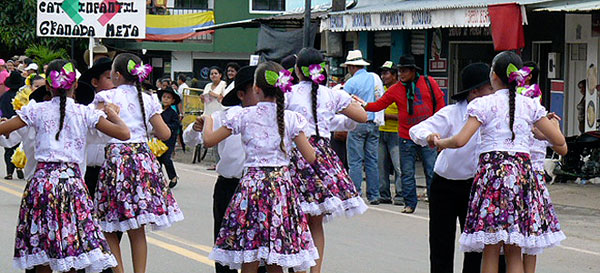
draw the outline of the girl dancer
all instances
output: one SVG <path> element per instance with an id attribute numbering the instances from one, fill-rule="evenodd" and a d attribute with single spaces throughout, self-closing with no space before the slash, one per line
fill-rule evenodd
<path id="1" fill-rule="evenodd" d="M 305 132 L 309 139 L 310 144 L 315 148 L 318 164 L 312 165 L 307 162 L 298 149 L 292 149 L 291 154 L 291 172 L 292 180 L 302 194 L 302 208 L 305 213 L 310 215 L 308 219 L 310 230 L 318 250 L 320 258 L 315 267 L 311 268 L 311 272 L 320 272 L 321 268 L 324 248 L 323 216 L 329 214 L 327 221 L 332 217 L 344 214 L 348 216 L 365 213 L 367 207 L 360 196 L 342 163 L 336 154 L 330 147 L 329 140 L 331 133 L 331 123 L 335 116 L 339 112 L 358 122 L 367 122 L 367 114 L 358 103 L 354 103 L 350 95 L 342 90 L 332 90 L 320 84 L 325 82 L 323 58 L 320 52 L 313 48 L 304 48 L 298 54 L 295 71 L 300 83 L 292 87 L 291 92 L 285 94 L 286 102 L 286 109 L 300 113 L 307 118 L 308 122 Z"/>
<path id="2" fill-rule="evenodd" d="M 160 114 L 162 108 L 157 97 L 143 92 L 136 84 L 142 82 L 149 74 L 152 68 L 148 65 L 144 65 L 139 57 L 128 53 L 118 54 L 114 60 L 111 72 L 111 78 L 116 88 L 96 94 L 95 104 L 100 105 L 113 102 L 121 108 L 120 115 L 131 131 L 131 138 L 127 141 L 112 139 L 106 147 L 106 159 L 100 171 L 95 198 L 95 207 L 97 215 L 108 242 L 119 263 L 115 269 L 117 273 L 123 272 L 119 241 L 115 232 L 127 232 L 131 244 L 134 272 L 145 272 L 147 249 L 145 233 L 145 224 L 151 224 L 155 228 L 165 228 L 183 219 L 183 215 L 162 176 L 160 165 L 147 144 L 150 123 L 154 131 L 154 135 L 163 141 L 170 137 L 170 129 L 164 122 Z"/>
<path id="3" fill-rule="evenodd" d="M 557 238 L 551 238 L 555 241 L 561 238 L 564 240 L 565 236 L 561 230 L 560 225 L 552 204 L 549 192 L 546 186 L 546 176 L 544 168 L 544 161 L 546 156 L 547 146 L 553 146 L 546 141 L 541 139 L 546 139 L 535 127 L 533 131 L 535 135 L 531 137 L 530 150 L 532 166 L 535 180 L 531 187 L 533 192 L 526 199 L 530 212 L 530 217 L 538 217 L 539 221 L 534 223 L 536 229 L 533 231 L 539 235 L 551 233 L 556 235 Z M 526 77 L 525 82 L 522 87 L 518 88 L 517 92 L 523 95 L 540 101 L 542 93 L 538 85 L 539 68 L 535 62 L 526 62 L 525 66 L 531 70 L 529 76 Z M 535 272 L 537 255 L 542 253 L 543 248 L 532 248 L 524 250 L 523 260 L 525 273 L 530 273 Z M 552 121 L 558 122 L 558 118 L 553 118 Z"/>
<path id="4" fill-rule="evenodd" d="M 482 273 L 498 272 L 498 259 L 502 246 L 507 260 L 507 272 L 523 272 L 522 249 L 526 251 L 532 248 L 543 248 L 555 245 L 565 236 L 554 232 L 539 233 L 539 215 L 533 214 L 527 199 L 533 191 L 532 186 L 535 181 L 532 175 L 529 147 L 532 129 L 534 125 L 546 136 L 560 154 L 566 154 L 566 144 L 559 127 L 547 119 L 545 109 L 535 100 L 516 94 L 516 88 L 527 74 L 521 69 L 522 62 L 519 56 L 512 52 L 506 51 L 497 55 L 493 61 L 490 81 L 495 90 L 499 90 L 494 94 L 476 99 L 467 106 L 469 119 L 458 134 L 450 138 L 433 140 L 439 149 L 463 147 L 481 126 L 481 142 L 478 169 L 471 193 L 465 228 L 460 239 L 461 249 L 466 252 L 475 251 L 483 251 Z"/>
<path id="5" fill-rule="evenodd" d="M 112 104 L 105 107 L 106 115 L 99 111 L 75 103 L 71 98 L 75 81 L 75 72 L 72 64 L 62 60 L 54 60 L 48 66 L 47 88 L 54 94 L 51 101 L 37 103 L 33 102 L 17 111 L 18 116 L 0 125 L 1 134 L 9 133 L 24 126 L 29 126 L 35 129 L 35 159 L 38 163 L 36 170 L 26 186 L 21 203 L 15 243 L 14 266 L 21 269 L 29 269 L 36 267 L 36 272 L 68 271 L 86 268 L 86 272 L 97 272 L 117 265 L 115 258 L 110 252 L 106 241 L 92 212 L 93 204 L 81 175 L 79 165 L 85 163 L 85 147 L 87 130 L 96 128 L 110 136 L 123 140 L 129 139 L 130 133 L 126 125 L 119 117 Z"/>
<path id="6" fill-rule="evenodd" d="M 213 132 L 213 121 L 211 117 L 205 116 L 204 133 L 203 137 L 205 146 L 212 147 L 232 134 L 241 134 L 242 141 L 246 156 L 244 163 L 244 174 L 224 216 L 219 234 L 209 258 L 233 269 L 241 268 L 243 272 L 256 272 L 260 263 L 266 264 L 268 272 L 282 272 L 282 267 L 287 268 L 293 267 L 297 270 L 305 270 L 314 265 L 318 255 L 310 234 L 306 218 L 300 207 L 299 193 L 292 182 L 288 168 L 289 163 L 288 152 L 294 142 L 303 156 L 311 163 L 315 161 L 315 152 L 307 140 L 303 131 L 307 122 L 299 113 L 284 110 L 284 95 L 282 91 L 288 91 L 291 87 L 289 72 L 274 62 L 267 62 L 258 66 L 255 75 L 254 91 L 260 101 L 257 105 L 245 108 L 237 114 L 226 118 L 222 127 Z"/>

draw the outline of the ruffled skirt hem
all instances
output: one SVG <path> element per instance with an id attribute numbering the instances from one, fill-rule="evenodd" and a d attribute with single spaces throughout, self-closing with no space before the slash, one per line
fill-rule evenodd
<path id="1" fill-rule="evenodd" d="M 85 269 L 86 272 L 100 272 L 106 269 L 117 266 L 117 262 L 115 257 L 112 254 L 103 252 L 99 247 L 89 252 L 83 253 L 78 256 L 72 256 L 59 259 L 49 258 L 45 251 L 20 257 L 13 257 L 13 266 L 21 270 L 28 269 L 32 269 L 36 266 L 43 265 L 49 265 L 53 271 L 65 272 L 74 269 L 78 270 Z"/>
<path id="2" fill-rule="evenodd" d="M 534 235 L 526 237 L 522 233 L 513 232 L 509 233 L 505 231 L 490 233 L 480 231 L 478 232 L 468 234 L 463 232 L 460 237 L 459 241 L 460 245 L 460 250 L 464 252 L 482 252 L 486 244 L 487 245 L 493 245 L 502 242 L 505 244 L 511 244 L 521 247 L 523 254 L 533 255 L 537 255 L 543 252 L 544 249 L 560 245 L 560 242 L 566 238 L 565 234 L 562 231 L 550 232 L 539 235 Z"/>
<path id="3" fill-rule="evenodd" d="M 283 267 L 286 273 L 288 268 L 293 268 L 296 272 L 301 271 L 305 271 L 316 264 L 315 260 L 319 259 L 318 251 L 314 246 L 306 250 L 302 250 L 296 254 L 283 254 L 275 252 L 266 247 L 261 247 L 257 249 L 236 251 L 232 250 L 226 250 L 214 247 L 208 258 L 233 269 L 241 269 L 242 263 L 250 263 L 259 261 L 261 265 L 275 265 Z"/>
<path id="4" fill-rule="evenodd" d="M 166 229 L 176 222 L 182 221 L 184 218 L 182 211 L 173 212 L 166 215 L 162 215 L 148 214 L 140 215 L 135 218 L 133 218 L 121 221 L 113 221 L 109 222 L 105 221 L 99 221 L 100 226 L 104 232 L 125 232 L 128 230 L 138 229 L 144 225 L 150 225 L 152 230 L 155 231 Z"/>
<path id="5" fill-rule="evenodd" d="M 361 197 L 357 196 L 343 201 L 341 206 L 335 211 L 331 213 L 326 215 L 323 222 L 327 223 L 340 216 L 345 216 L 346 218 L 350 218 L 356 215 L 364 214 L 368 208 L 364 201 Z"/>

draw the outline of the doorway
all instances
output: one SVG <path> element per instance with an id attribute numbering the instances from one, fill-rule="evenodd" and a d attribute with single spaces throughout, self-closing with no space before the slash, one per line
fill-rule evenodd
<path id="1" fill-rule="evenodd" d="M 578 83 L 582 80 L 586 79 L 587 73 L 587 44 L 583 43 L 569 43 L 567 46 L 568 55 L 567 53 L 568 66 L 567 81 L 565 93 L 565 107 L 564 111 L 565 115 L 564 119 L 565 121 L 565 132 L 567 136 L 580 135 L 578 116 L 577 105 L 583 97 L 578 88 Z"/>
<path id="2" fill-rule="evenodd" d="M 460 73 L 464 67 L 470 64 L 478 62 L 482 62 L 490 65 L 496 53 L 494 49 L 492 41 L 486 41 L 464 42 L 456 41 L 454 42 L 450 42 L 450 52 L 449 57 L 450 61 L 449 74 L 450 77 L 449 82 L 449 96 L 451 96 L 462 90 L 462 83 Z"/>

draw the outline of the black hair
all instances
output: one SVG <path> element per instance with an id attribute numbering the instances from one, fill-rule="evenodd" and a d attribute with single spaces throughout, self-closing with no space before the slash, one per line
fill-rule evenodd
<path id="1" fill-rule="evenodd" d="M 31 79 L 31 83 L 33 83 L 33 81 L 40 80 L 44 80 L 44 78 L 38 75 L 36 75 Z"/>
<path id="2" fill-rule="evenodd" d="M 296 54 L 292 54 L 285 57 L 281 60 L 281 64 L 285 70 L 286 69 L 294 68 L 296 64 L 297 59 L 297 55 Z M 297 75 L 296 75 L 293 71 L 291 75 L 292 77 L 292 82 L 294 85 L 299 83 L 299 80 Z"/>
<path id="3" fill-rule="evenodd" d="M 258 65 L 255 74 L 255 82 L 258 87 L 262 90 L 265 97 L 271 97 L 276 99 L 277 109 L 277 120 L 278 130 L 280 137 L 280 147 L 281 151 L 287 154 L 286 148 L 284 142 L 285 134 L 285 130 L 284 95 L 281 89 L 269 84 L 266 79 L 265 74 L 267 70 L 277 73 L 285 68 L 277 63 L 271 61 L 267 61 Z"/>
<path id="4" fill-rule="evenodd" d="M 302 67 L 308 67 L 314 64 L 321 64 L 323 61 L 323 57 L 321 53 L 317 50 L 313 48 L 303 48 L 298 54 L 296 65 L 298 70 L 299 68 L 302 73 Z M 316 131 L 316 136 L 320 137 L 318 125 L 317 110 L 317 97 L 319 86 L 316 82 L 314 82 L 308 77 L 300 73 L 301 74 L 302 81 L 311 81 L 312 84 L 311 97 L 312 112 L 314 120 Z"/>
<path id="5" fill-rule="evenodd" d="M 178 75 L 178 80 L 179 80 L 185 83 L 187 79 L 186 75 L 182 73 Z"/>
<path id="6" fill-rule="evenodd" d="M 221 78 L 219 79 L 223 80 L 223 76 L 224 74 L 222 68 L 221 68 L 217 66 L 213 66 L 209 68 L 209 74 L 210 76 L 210 72 L 213 70 L 217 70 L 219 73 L 220 75 L 221 73 Z"/>
<path id="7" fill-rule="evenodd" d="M 67 98 L 67 94 L 66 94 L 68 90 L 60 88 L 55 89 L 51 88 L 54 92 L 54 96 L 58 95 L 60 98 L 60 102 L 59 106 L 60 112 L 59 125 L 59 129 L 55 136 L 55 139 L 58 140 L 61 132 L 64 125 L 66 102 Z M 52 71 L 60 72 L 65 64 L 69 63 L 65 60 L 61 59 L 57 59 L 52 61 L 48 64 L 47 70 L 45 71 L 46 75 L 50 75 Z M 47 86 L 51 86 L 48 82 Z"/>
<path id="8" fill-rule="evenodd" d="M 531 76 L 530 84 L 532 85 L 534 84 L 538 84 L 539 80 L 539 77 L 540 69 L 537 63 L 532 61 L 528 61 L 523 63 L 524 66 L 532 68 L 532 70 L 530 74 Z"/>
<path id="9" fill-rule="evenodd" d="M 517 81 L 509 82 L 509 78 L 507 74 L 507 69 L 510 64 L 513 64 L 517 69 L 521 69 L 523 65 L 521 58 L 515 53 L 511 51 L 503 51 L 495 56 L 492 63 L 492 69 L 493 71 L 505 85 L 507 85 L 509 89 L 509 126 L 511 130 L 512 136 L 512 140 L 516 139 L 515 138 L 515 134 L 513 130 L 515 109 L 515 101 L 516 93 Z"/>
<path id="10" fill-rule="evenodd" d="M 162 78 L 164 79 L 160 80 L 161 83 L 165 83 L 166 82 L 169 86 L 171 84 L 171 80 L 168 78 Z"/>
<path id="11" fill-rule="evenodd" d="M 136 86 L 138 93 L 138 101 L 140 105 L 144 125 L 146 133 L 148 132 L 148 128 L 146 120 L 146 116 L 143 98 L 142 89 L 139 83 L 139 77 L 130 73 L 127 67 L 130 60 L 133 60 L 136 64 L 140 64 L 142 62 L 141 58 L 136 55 L 129 53 L 121 53 L 115 57 L 113 64 L 113 70 L 120 73 L 128 83 Z"/>
<path id="12" fill-rule="evenodd" d="M 234 62 L 230 62 L 226 65 L 226 69 L 225 73 L 230 67 L 233 68 L 237 73 L 240 69 L 240 65 L 238 63 Z M 226 83 L 229 84 L 234 81 L 234 79 L 230 79 L 227 75 L 226 78 Z"/>
<path id="13" fill-rule="evenodd" d="M 29 64 L 33 63 L 33 60 L 30 58 L 25 58 L 23 61 L 23 62 L 25 65 L 29 65 Z M 60 71 L 59 69 L 58 71 Z"/>
<path id="14" fill-rule="evenodd" d="M 580 81 L 579 81 L 577 85 L 578 85 L 578 87 L 583 84 L 584 86 L 584 88 L 587 82 L 585 79 Z"/>

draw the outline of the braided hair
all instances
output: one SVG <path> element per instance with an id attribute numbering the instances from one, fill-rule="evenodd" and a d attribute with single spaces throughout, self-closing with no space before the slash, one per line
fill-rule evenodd
<path id="1" fill-rule="evenodd" d="M 66 115 L 65 110 L 66 106 L 67 94 L 66 94 L 68 90 L 60 88 L 50 88 L 53 90 L 54 96 L 60 96 L 60 102 L 59 106 L 60 112 L 59 125 L 59 129 L 55 136 L 55 139 L 58 140 L 64 125 L 65 115 Z M 45 70 L 46 75 L 50 75 L 52 71 L 60 72 L 64 65 L 68 63 L 68 61 L 61 59 L 51 61 L 48 65 L 46 72 Z M 47 86 L 51 86 L 48 82 Z"/>
<path id="2" fill-rule="evenodd" d="M 115 57 L 113 64 L 113 70 L 120 73 L 124 78 L 128 82 L 135 85 L 137 89 L 138 93 L 138 100 L 141 110 L 141 112 L 146 133 L 147 135 L 148 129 L 148 125 L 147 127 L 145 108 L 143 98 L 142 89 L 139 83 L 139 79 L 137 75 L 133 75 L 128 69 L 127 67 L 129 60 L 133 60 L 137 64 L 142 62 L 141 58 L 136 55 L 129 53 L 121 53 Z"/>
<path id="3" fill-rule="evenodd" d="M 513 64 L 518 69 L 522 69 L 523 65 L 521 58 L 515 53 L 510 51 L 504 51 L 495 56 L 492 63 L 492 69 L 504 84 L 508 86 L 509 92 L 509 125 L 512 135 L 512 140 L 516 139 L 515 138 L 515 134 L 513 129 L 514 123 L 515 108 L 516 90 L 518 82 L 514 81 L 509 83 L 509 77 L 507 74 L 507 69 L 510 64 Z"/>
<path id="4" fill-rule="evenodd" d="M 277 120 L 278 132 L 280 136 L 280 147 L 281 151 L 287 154 L 287 152 L 284 141 L 285 135 L 285 123 L 284 116 L 285 118 L 284 107 L 285 107 L 284 100 L 284 96 L 282 90 L 269 84 L 266 79 L 265 74 L 267 70 L 276 72 L 283 70 L 283 67 L 275 62 L 270 61 L 260 64 L 257 68 L 255 74 L 255 83 L 263 92 L 265 97 L 275 98 L 277 107 L 277 114 L 276 118 Z"/>
<path id="5" fill-rule="evenodd" d="M 302 66 L 307 67 L 316 64 L 321 64 L 323 61 L 323 57 L 321 53 L 317 50 L 313 48 L 303 48 L 298 54 L 296 65 L 300 70 Z M 318 126 L 317 107 L 318 101 L 317 99 L 319 84 L 318 84 L 305 75 L 301 74 L 302 81 L 311 81 L 312 85 L 311 94 L 311 99 L 312 113 L 315 125 L 316 131 L 316 135 L 319 139 L 320 135 Z"/>

